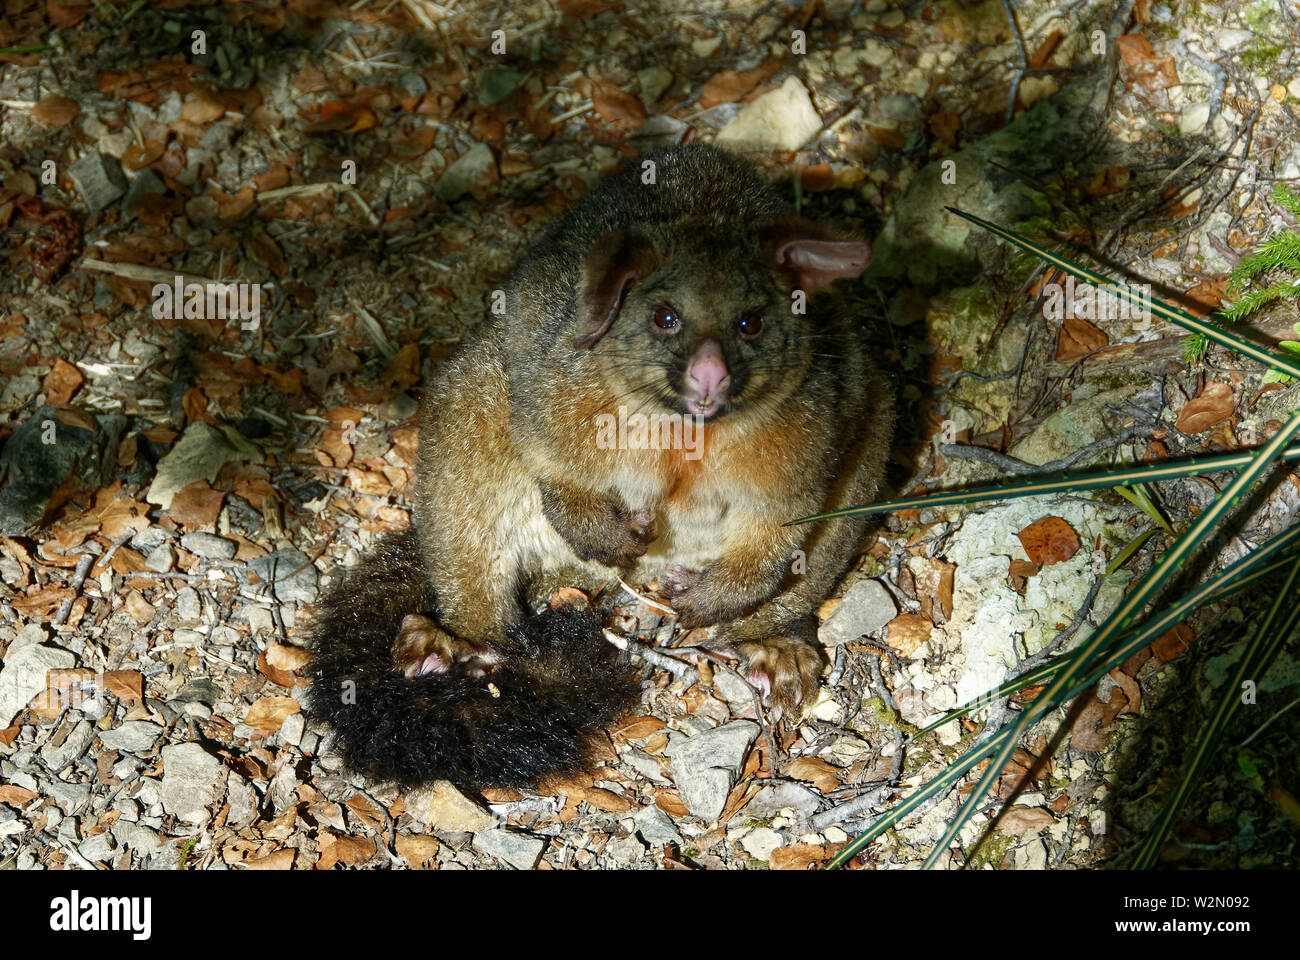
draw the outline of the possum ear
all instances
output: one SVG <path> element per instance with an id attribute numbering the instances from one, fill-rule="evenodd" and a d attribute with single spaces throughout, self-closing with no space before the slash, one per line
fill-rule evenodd
<path id="1" fill-rule="evenodd" d="M 827 286 L 837 279 L 858 276 L 872 261 L 872 249 L 866 241 L 842 239 L 830 231 L 803 220 L 792 219 L 780 222 L 767 231 L 773 265 L 793 278 L 801 289 L 810 291 Z"/>
<path id="2" fill-rule="evenodd" d="M 615 230 L 604 234 L 592 247 L 585 261 L 580 308 L 579 329 L 585 331 L 573 340 L 575 348 L 589 347 L 596 343 L 610 328 L 620 312 L 626 295 L 633 283 L 643 278 L 654 268 L 656 261 L 653 249 L 647 238 L 628 230 Z"/>

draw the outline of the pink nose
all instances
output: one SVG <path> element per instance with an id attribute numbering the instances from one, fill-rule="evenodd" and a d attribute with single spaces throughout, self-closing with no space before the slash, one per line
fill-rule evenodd
<path id="1" fill-rule="evenodd" d="M 726 390 L 730 383 L 730 378 L 720 346 L 716 341 L 706 340 L 696 350 L 690 361 L 686 376 L 688 391 L 697 400 L 711 400 L 719 398 Z"/>

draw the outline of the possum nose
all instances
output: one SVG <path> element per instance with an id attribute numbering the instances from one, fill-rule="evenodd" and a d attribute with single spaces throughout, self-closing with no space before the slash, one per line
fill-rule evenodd
<path id="1" fill-rule="evenodd" d="M 696 350 L 689 363 L 686 378 L 689 391 L 695 398 L 703 400 L 717 398 L 727 390 L 731 380 L 720 345 L 716 341 L 708 340 L 701 344 Z"/>

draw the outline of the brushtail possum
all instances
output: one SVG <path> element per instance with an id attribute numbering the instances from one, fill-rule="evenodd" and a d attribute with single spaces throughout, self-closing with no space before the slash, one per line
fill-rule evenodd
<path id="1" fill-rule="evenodd" d="M 630 582 L 659 583 L 684 627 L 716 625 L 715 645 L 734 656 L 774 710 L 795 711 L 813 699 L 825 661 L 816 638 L 815 610 L 858 555 L 867 520 L 846 516 L 811 525 L 783 526 L 791 518 L 873 500 L 892 436 L 892 396 L 865 347 L 859 323 L 827 288 L 835 279 L 856 276 L 870 263 L 870 246 L 794 216 L 775 188 L 743 160 L 707 145 L 655 150 L 611 177 L 543 231 L 508 283 L 504 311 L 485 320 L 437 372 L 422 401 L 412 529 L 389 536 L 323 599 L 315 627 L 310 710 L 336 729 L 346 764 L 367 775 L 409 785 L 441 777 L 465 787 L 522 786 L 583 766 L 585 732 L 610 722 L 639 696 L 626 659 L 604 641 L 594 613 L 568 608 L 532 613 L 528 587 L 556 575 L 587 591 L 621 576 Z"/>

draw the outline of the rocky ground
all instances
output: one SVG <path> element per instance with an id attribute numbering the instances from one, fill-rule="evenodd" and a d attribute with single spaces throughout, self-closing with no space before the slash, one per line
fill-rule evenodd
<path id="1" fill-rule="evenodd" d="M 1180 331 L 1154 320 L 1045 315 L 1041 269 L 942 210 L 954 205 L 1036 236 L 1203 312 L 1224 300 L 1231 267 L 1261 239 L 1296 224 L 1269 195 L 1274 183 L 1300 184 L 1300 83 L 1294 68 L 1300 17 L 1293 3 L 1121 2 L 701 2 L 688 5 L 587 0 L 528 3 L 15 3 L 0 28 L 0 221 L 9 268 L 0 279 L 0 866 L 11 868 L 813 868 L 979 737 L 984 715 L 914 738 L 915 730 L 1001 681 L 1046 647 L 1082 640 L 1169 541 L 1147 513 L 1109 493 L 891 514 L 822 618 L 833 673 L 802 723 L 773 726 L 735 671 L 697 656 L 647 584 L 613 588 L 604 605 L 611 631 L 662 653 L 647 670 L 642 709 L 610 731 L 590 775 L 541 785 L 537 794 L 489 791 L 486 808 L 444 784 L 405 793 L 341 770 L 325 731 L 302 717 L 304 628 L 327 577 L 408 518 L 419 385 L 475 321 L 535 230 L 605 173 L 652 144 L 704 138 L 750 154 L 809 214 L 876 238 L 877 265 L 852 293 L 877 332 L 906 416 L 890 482 L 898 495 L 985 482 L 1034 464 L 1131 462 L 1256 445 L 1296 403 L 1293 388 L 1261 384 L 1261 368 L 1217 348 L 1189 366 Z M 1014 805 L 992 830 L 998 800 L 973 819 L 950 866 L 1081 868 L 1108 862 L 1137 835 L 1154 802 L 1140 766 L 1160 734 L 1182 726 L 1192 678 L 1220 678 L 1231 637 L 1213 627 L 1251 616 L 1251 597 L 1160 638 L 1069 713 L 1055 712 L 1024 743 L 997 794 Z M 1168 860 L 1279 866 L 1286 803 L 1243 792 L 1227 772 L 1211 780 Z M 260 283 L 267 294 L 258 323 L 153 315 L 154 284 L 185 280 Z M 970 787 L 965 786 L 868 847 L 854 865 L 903 868 L 921 862 Z M 1292 523 L 1299 484 L 1282 479 L 1256 500 L 1223 549 L 1226 560 Z M 1159 509 L 1176 526 L 1203 507 L 1222 483 L 1212 477 L 1161 484 Z M 1256 324 L 1267 343 L 1290 338 L 1295 311 L 1284 303 Z M 1300 674 L 1293 649 L 1269 681 L 1291 700 Z M 1297 728 L 1285 720 L 1272 733 L 1293 758 Z M 1145 537 L 1116 571 L 1110 561 Z"/>

